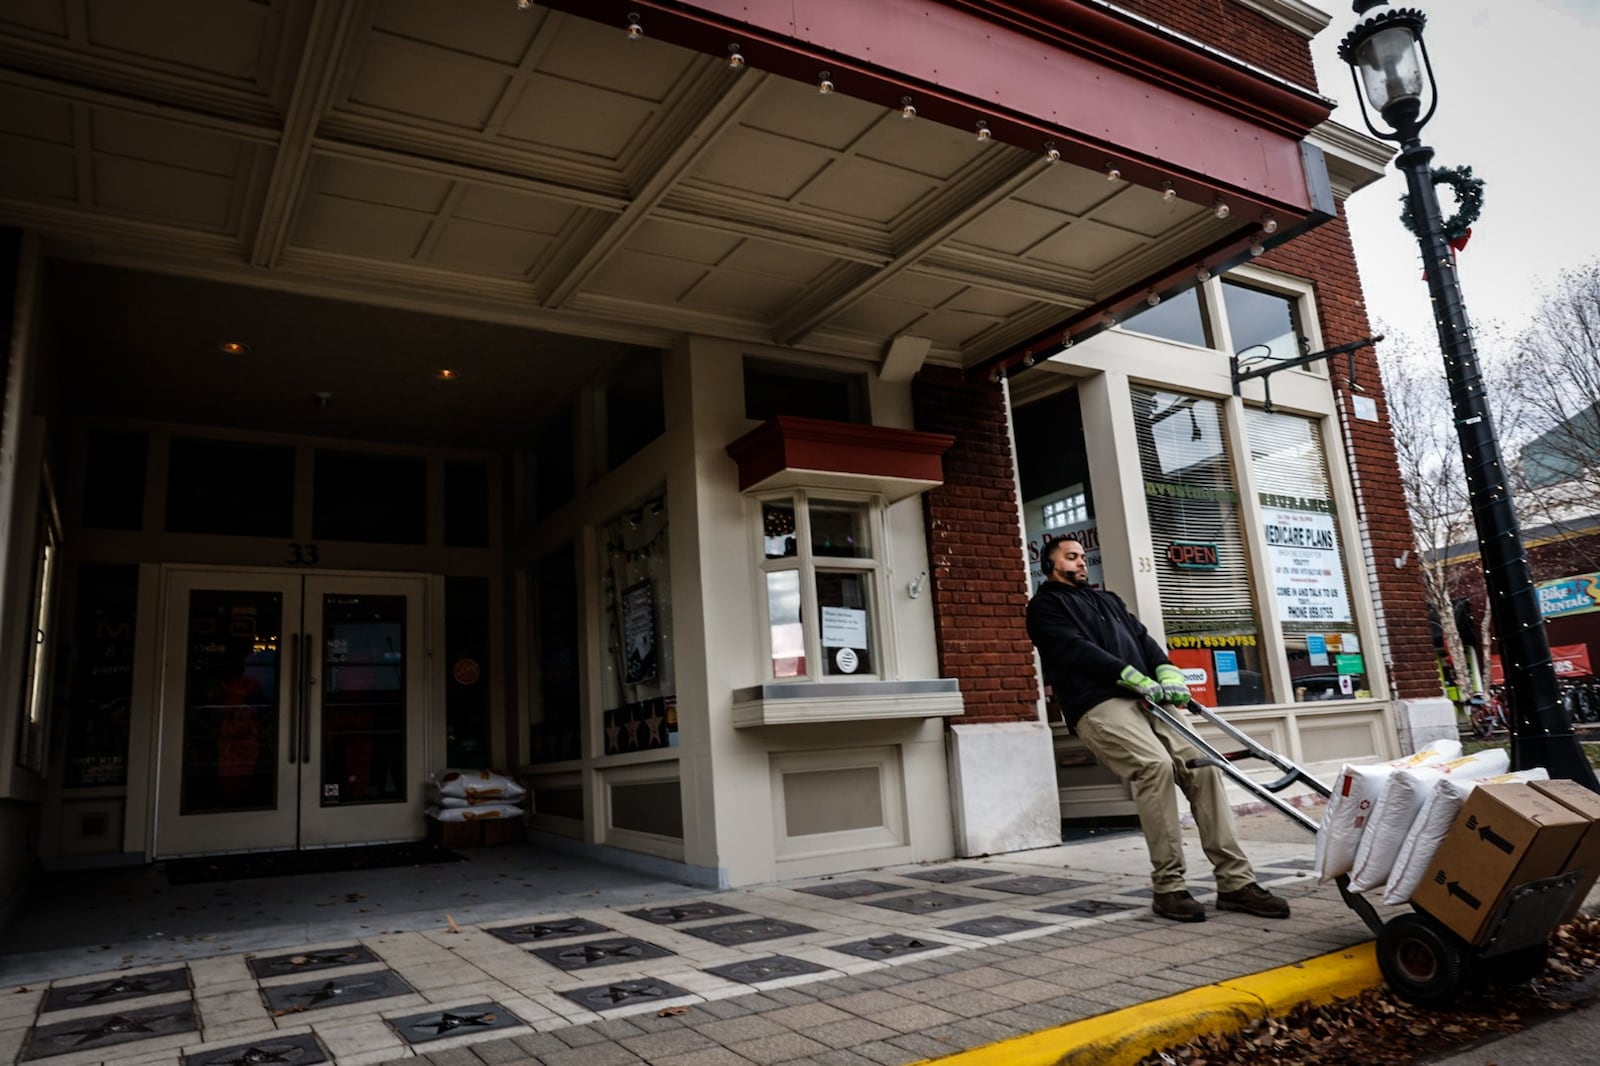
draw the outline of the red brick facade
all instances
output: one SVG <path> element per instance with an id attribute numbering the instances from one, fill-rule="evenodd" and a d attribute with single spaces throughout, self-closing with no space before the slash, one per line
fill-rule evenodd
<path id="1" fill-rule="evenodd" d="M 1316 82 L 1308 40 L 1296 31 L 1264 15 L 1229 0 L 1123 0 L 1121 6 L 1139 15 L 1304 87 L 1315 88 Z"/>
<path id="2" fill-rule="evenodd" d="M 966 705 L 965 722 L 1033 720 L 1037 717 L 1038 684 L 1024 618 L 1029 592 L 1024 562 L 1003 388 L 986 380 L 965 380 L 959 371 L 930 367 L 917 376 L 913 391 L 917 429 L 954 435 L 957 441 L 944 456 L 944 483 L 925 496 L 933 607 L 939 645 L 940 676 L 958 679 Z"/>
<path id="3" fill-rule="evenodd" d="M 1340 402 L 1340 420 L 1355 492 L 1369 575 L 1376 580 L 1378 621 L 1394 695 L 1400 698 L 1423 698 L 1440 694 L 1420 568 L 1389 427 L 1389 417 L 1374 349 L 1365 347 L 1356 356 L 1356 379 L 1361 395 L 1377 403 L 1378 421 L 1353 418 L 1345 359 L 1328 369 Z M 1371 335 L 1348 229 L 1342 216 L 1272 251 L 1260 260 L 1261 265 L 1313 281 L 1324 345 L 1330 347 Z M 1418 280 L 1418 299 L 1425 298 L 1425 290 Z"/>

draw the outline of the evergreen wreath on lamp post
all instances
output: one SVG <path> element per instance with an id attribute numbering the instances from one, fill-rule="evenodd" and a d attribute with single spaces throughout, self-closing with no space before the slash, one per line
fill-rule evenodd
<path id="1" fill-rule="evenodd" d="M 1457 202 L 1457 212 L 1442 223 L 1443 231 L 1451 246 L 1459 250 L 1464 246 L 1471 233 L 1471 226 L 1480 216 L 1482 211 L 1484 182 L 1481 178 L 1474 177 L 1470 166 L 1453 167 L 1433 167 L 1430 172 L 1433 186 L 1445 185 L 1450 187 Z M 1399 198 L 1402 204 L 1401 221 L 1412 234 L 1417 234 L 1409 192 Z"/>

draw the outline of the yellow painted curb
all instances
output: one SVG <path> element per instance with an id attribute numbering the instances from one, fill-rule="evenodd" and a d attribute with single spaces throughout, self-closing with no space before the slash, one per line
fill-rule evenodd
<path id="1" fill-rule="evenodd" d="M 1382 982 L 1372 941 L 1318 957 L 1300 963 L 1194 989 L 1187 992 L 948 1056 L 924 1061 L 945 1066 L 1129 1066 L 1154 1051 L 1183 1043 L 1202 1035 L 1237 1030 L 1260 1018 L 1284 1014 L 1299 1004 L 1321 1004 L 1358 994 Z"/>

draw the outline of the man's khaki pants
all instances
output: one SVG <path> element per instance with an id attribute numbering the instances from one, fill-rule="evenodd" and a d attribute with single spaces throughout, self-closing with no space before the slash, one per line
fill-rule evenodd
<path id="1" fill-rule="evenodd" d="M 1091 708 L 1075 725 L 1079 737 L 1098 761 L 1130 785 L 1151 860 L 1153 889 L 1158 893 L 1184 890 L 1186 870 L 1176 791 L 1181 787 L 1193 812 L 1204 852 L 1214 869 L 1219 892 L 1236 891 L 1255 880 L 1252 868 L 1240 847 L 1221 772 L 1215 767 L 1187 768 L 1186 760 L 1202 756 L 1198 750 L 1141 709 L 1138 700 L 1114 697 Z"/>

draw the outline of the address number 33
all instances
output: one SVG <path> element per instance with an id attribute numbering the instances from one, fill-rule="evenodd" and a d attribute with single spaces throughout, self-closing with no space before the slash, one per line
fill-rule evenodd
<path id="1" fill-rule="evenodd" d="M 289 542 L 288 547 L 288 553 L 287 564 L 292 565 L 313 566 L 318 564 L 320 557 L 319 549 L 317 543 L 309 543 Z"/>

